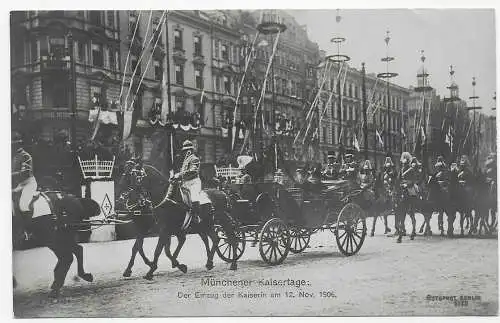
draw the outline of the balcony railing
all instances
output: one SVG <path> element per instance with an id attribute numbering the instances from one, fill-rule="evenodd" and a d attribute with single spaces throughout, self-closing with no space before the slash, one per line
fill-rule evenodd
<path id="1" fill-rule="evenodd" d="M 68 56 L 61 57 L 53 56 L 41 56 L 40 63 L 41 61 L 41 69 L 46 70 L 50 70 L 69 71 L 70 69 L 70 57 Z"/>

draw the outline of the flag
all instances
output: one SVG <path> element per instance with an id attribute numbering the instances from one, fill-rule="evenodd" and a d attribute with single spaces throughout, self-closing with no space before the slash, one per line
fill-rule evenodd
<path id="1" fill-rule="evenodd" d="M 445 143 L 449 144 L 450 148 L 450 151 L 453 151 L 453 139 L 452 132 L 452 128 L 451 125 L 448 129 L 448 133 L 446 135 L 445 139 Z"/>
<path id="2" fill-rule="evenodd" d="M 384 143 L 380 134 L 377 129 L 376 131 L 376 135 L 379 142 L 382 147 L 384 144 Z"/>
<path id="3" fill-rule="evenodd" d="M 204 103 L 203 102 L 203 100 L 205 95 L 205 91 L 203 88 L 200 98 L 200 104 Z"/>
<path id="4" fill-rule="evenodd" d="M 404 130 L 402 126 L 401 128 L 401 132 L 402 138 L 406 138 L 406 135 Z"/>
<path id="5" fill-rule="evenodd" d="M 421 126 L 421 137 L 422 143 L 423 145 L 426 140 L 426 137 L 425 132 L 423 128 L 423 126 Z"/>
<path id="6" fill-rule="evenodd" d="M 359 153 L 360 149 L 359 143 L 357 139 L 356 134 L 354 134 L 353 144 L 357 151 L 358 151 Z"/>
<path id="7" fill-rule="evenodd" d="M 338 140 L 338 144 L 340 144 L 342 139 L 343 131 L 345 129 L 341 128 L 341 132 L 340 132 Z"/>

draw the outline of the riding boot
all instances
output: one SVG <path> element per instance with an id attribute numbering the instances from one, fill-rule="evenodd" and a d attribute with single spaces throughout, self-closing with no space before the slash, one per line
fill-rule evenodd
<path id="1" fill-rule="evenodd" d="M 21 213 L 22 220 L 23 224 L 24 230 L 25 241 L 29 241 L 32 237 L 33 234 L 31 229 L 31 225 L 32 221 L 33 211 L 29 210 L 31 211 L 26 211 Z"/>
<path id="2" fill-rule="evenodd" d="M 192 211 L 191 209 L 193 220 L 197 223 L 201 223 L 200 212 L 200 203 L 198 202 L 192 202 L 192 207 L 191 205 Z"/>

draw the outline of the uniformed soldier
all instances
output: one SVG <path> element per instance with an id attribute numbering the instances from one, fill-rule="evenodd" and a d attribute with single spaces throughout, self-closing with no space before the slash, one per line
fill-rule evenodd
<path id="1" fill-rule="evenodd" d="M 343 179 L 350 180 L 355 180 L 356 178 L 357 169 L 356 164 L 354 160 L 354 156 L 353 155 L 349 153 L 344 156 L 344 163 L 341 168 L 340 172 L 343 178 Z"/>
<path id="2" fill-rule="evenodd" d="M 490 153 L 485 163 L 486 180 L 488 184 L 489 184 L 493 187 L 496 183 L 497 173 L 496 156 L 494 153 Z"/>
<path id="3" fill-rule="evenodd" d="M 438 156 L 436 163 L 434 166 L 435 170 L 434 176 L 438 183 L 441 190 L 441 192 L 446 193 L 448 192 L 449 186 L 450 174 L 444 161 L 444 159 L 442 156 Z"/>
<path id="4" fill-rule="evenodd" d="M 385 190 L 387 194 L 391 196 L 394 192 L 394 186 L 396 181 L 397 175 L 396 169 L 394 164 L 391 158 L 390 157 L 386 157 L 384 164 L 384 168 L 383 181 Z"/>
<path id="5" fill-rule="evenodd" d="M 200 222 L 200 204 L 201 182 L 199 175 L 200 169 L 200 159 L 195 155 L 194 150 L 195 150 L 192 142 L 188 140 L 183 142 L 182 151 L 184 156 L 180 172 L 173 177 L 182 179 L 182 187 L 186 189 L 189 193 L 187 200 L 191 202 L 191 215 L 195 221 Z"/>
<path id="6" fill-rule="evenodd" d="M 324 179 L 329 180 L 335 180 L 339 178 L 340 165 L 337 161 L 333 151 L 329 151 L 327 157 L 327 164 L 325 168 L 322 172 L 322 175 Z"/>
<path id="7" fill-rule="evenodd" d="M 419 189 L 417 183 L 419 179 L 419 164 L 417 158 L 412 158 L 411 154 L 407 152 L 403 152 L 401 159 L 402 166 L 401 167 L 401 173 L 400 177 L 402 182 L 401 183 L 402 186 L 407 192 L 410 197 L 419 197 Z"/>
<path id="8" fill-rule="evenodd" d="M 438 156 L 436 163 L 434 166 L 435 172 L 432 176 L 433 179 L 435 179 L 439 186 L 442 197 L 446 199 L 446 195 L 449 191 L 450 175 L 452 174 L 448 170 L 446 165 L 442 156 Z M 438 216 L 438 227 L 440 231 L 442 236 L 444 235 L 443 220 L 443 210 L 440 209 Z M 444 201 L 443 199 L 439 200 Z"/>
<path id="9" fill-rule="evenodd" d="M 28 152 L 24 150 L 22 138 L 19 133 L 14 133 L 12 140 L 12 150 L 14 154 L 12 165 L 12 175 L 13 193 L 21 193 L 18 204 L 19 209 L 24 219 L 29 220 L 31 219 L 33 214 L 32 203 L 34 197 L 37 189 L 37 182 L 33 173 L 33 162 L 32 157 Z"/>
<path id="10" fill-rule="evenodd" d="M 470 185 L 472 177 L 472 173 L 470 169 L 470 163 L 468 158 L 466 155 L 462 155 L 459 163 L 458 170 L 458 179 L 459 183 L 462 187 L 466 187 Z"/>

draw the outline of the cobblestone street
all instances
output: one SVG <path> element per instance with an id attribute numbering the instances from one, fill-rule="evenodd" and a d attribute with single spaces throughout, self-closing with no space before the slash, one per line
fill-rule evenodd
<path id="1" fill-rule="evenodd" d="M 429 237 L 417 236 L 413 242 L 406 236 L 402 244 L 396 244 L 395 239 L 382 235 L 383 229 L 379 220 L 375 237 L 367 237 L 359 253 L 351 257 L 345 257 L 338 251 L 333 235 L 326 231 L 311 237 L 311 247 L 301 254 L 289 256 L 281 266 L 269 267 L 260 259 L 257 248 L 248 246 L 235 271 L 230 271 L 229 266 L 217 258 L 212 272 L 204 269 L 205 257 L 201 241 L 197 236 L 189 236 L 179 260 L 189 267 L 186 274 L 170 268 L 170 264 L 162 254 L 159 267 L 152 283 L 142 278 L 148 269 L 138 258 L 131 278 L 126 279 L 121 276 L 130 255 L 131 241 L 84 244 L 86 270 L 93 273 L 95 280 L 91 284 L 73 279 L 76 273 L 76 264 L 72 265 L 62 296 L 57 302 L 47 299 L 47 290 L 50 285 L 55 258 L 47 248 L 14 252 L 14 270 L 18 284 L 14 294 L 14 308 L 16 317 L 95 317 L 237 315 L 326 315 L 331 316 L 406 315 L 496 315 L 498 311 L 498 276 L 498 239 Z M 202 285 L 205 278 L 247 281 L 251 285 L 230 287 Z M 306 285 L 300 288 L 293 286 L 267 286 L 260 283 L 269 280 L 305 280 Z M 146 254 L 150 257 L 157 238 L 148 238 L 145 243 Z M 456 302 L 448 299 L 454 296 L 459 301 L 461 296 L 470 297 L 467 302 Z M 371 228 L 371 218 L 367 224 Z"/>

